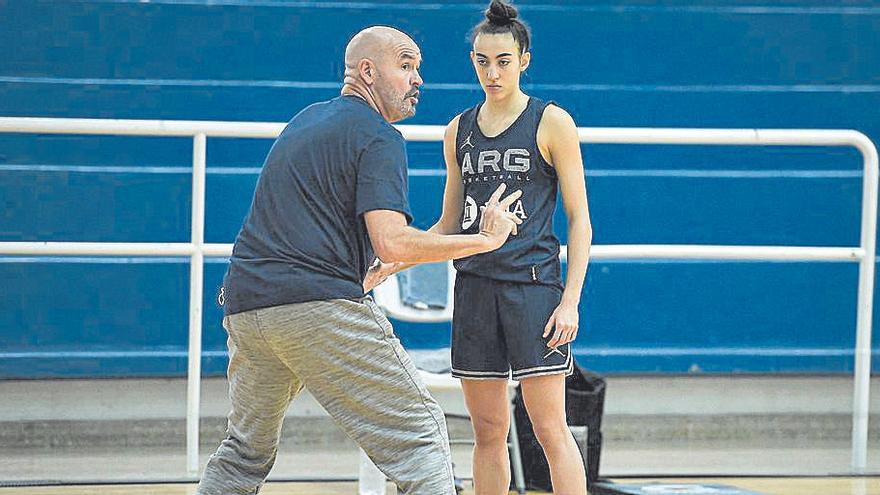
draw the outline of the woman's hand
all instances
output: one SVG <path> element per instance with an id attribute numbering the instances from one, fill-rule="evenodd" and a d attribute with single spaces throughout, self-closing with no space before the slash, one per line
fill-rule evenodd
<path id="1" fill-rule="evenodd" d="M 546 338 L 552 333 L 552 337 L 547 343 L 548 348 L 554 348 L 574 341 L 578 333 L 579 317 L 578 308 L 576 304 L 570 304 L 563 302 L 554 310 L 545 326 L 543 337 Z"/>

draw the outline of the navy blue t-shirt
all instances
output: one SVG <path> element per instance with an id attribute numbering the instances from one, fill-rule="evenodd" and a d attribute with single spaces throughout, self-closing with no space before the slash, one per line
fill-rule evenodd
<path id="1" fill-rule="evenodd" d="M 364 294 L 362 281 L 374 256 L 363 215 L 367 211 L 381 209 L 400 211 L 411 221 L 408 199 L 407 158 L 403 136 L 362 99 L 352 96 L 341 96 L 326 102 L 316 103 L 304 109 L 292 119 L 273 145 L 264 164 L 249 212 L 235 242 L 231 262 L 224 279 L 225 314 L 233 314 L 253 309 L 316 300 L 361 298 Z"/>

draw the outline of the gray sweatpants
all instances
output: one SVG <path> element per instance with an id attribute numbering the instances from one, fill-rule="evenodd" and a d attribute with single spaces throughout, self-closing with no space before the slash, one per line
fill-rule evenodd
<path id="1" fill-rule="evenodd" d="M 369 297 L 360 302 L 345 300 L 316 301 L 265 308 L 231 315 L 224 319 L 230 355 L 228 371 L 229 391 L 232 407 L 228 417 L 228 436 L 208 462 L 197 491 L 201 495 L 256 494 L 274 464 L 284 415 L 290 403 L 305 386 L 336 422 L 369 456 L 380 469 L 407 495 L 450 495 L 455 494 L 445 419 L 441 409 L 425 387 L 409 357 L 394 334 L 390 323 Z"/>

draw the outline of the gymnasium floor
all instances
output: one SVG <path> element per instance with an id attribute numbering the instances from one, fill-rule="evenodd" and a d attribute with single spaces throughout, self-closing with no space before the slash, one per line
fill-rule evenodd
<path id="1" fill-rule="evenodd" d="M 619 478 L 619 482 L 637 483 L 636 476 L 672 483 L 675 476 L 713 477 L 717 483 L 767 495 L 880 495 L 880 436 L 872 417 L 866 471 L 875 477 L 846 479 L 851 457 L 849 417 L 845 415 L 851 389 L 850 379 L 809 378 L 761 379 L 618 377 L 611 379 L 602 456 L 602 474 Z M 179 381 L 66 381 L 0 382 L 0 414 L 0 466 L 0 495 L 100 495 L 135 494 L 179 495 L 195 493 L 194 479 L 186 476 L 183 425 L 181 418 L 185 384 Z M 359 457 L 353 444 L 340 433 L 318 428 L 321 416 L 308 413 L 317 406 L 304 397 L 293 408 L 276 465 L 262 494 L 314 495 L 357 494 L 355 483 L 290 483 L 287 479 L 356 478 Z M 226 409 L 222 379 L 205 382 L 203 417 L 222 416 Z M 454 445 L 452 451 L 458 477 L 470 478 L 471 445 Z M 216 428 L 203 431 L 199 465 L 203 467 L 218 441 Z M 880 380 L 875 380 L 873 410 L 880 410 Z M 450 421 L 458 437 L 469 425 Z M 442 398 L 451 411 L 461 407 L 450 398 Z M 757 413 L 751 421 L 735 415 L 745 412 Z M 703 480 L 688 478 L 684 482 L 699 483 Z M 710 428 L 704 418 L 714 418 Z"/>
<path id="2" fill-rule="evenodd" d="M 663 483 L 717 483 L 769 495 L 880 495 L 880 478 L 743 478 L 697 479 L 690 478 L 681 480 L 671 479 L 663 479 Z M 97 485 L 0 488 L 0 495 L 191 495 L 195 494 L 195 483 L 182 484 L 116 485 Z M 275 482 L 266 484 L 260 495 L 356 495 L 357 487 L 355 483 L 316 483 L 294 482 Z M 625 479 L 616 481 L 623 483 L 634 483 L 656 481 L 652 480 Z M 463 495 L 473 495 L 472 490 L 466 489 Z M 544 492 L 529 492 L 530 495 L 536 495 Z"/>

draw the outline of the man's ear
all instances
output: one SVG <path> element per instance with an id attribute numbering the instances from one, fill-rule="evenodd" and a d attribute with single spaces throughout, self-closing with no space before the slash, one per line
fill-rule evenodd
<path id="1" fill-rule="evenodd" d="M 367 59 L 362 59 L 358 64 L 358 69 L 360 76 L 367 85 L 372 85 L 374 81 L 376 71 L 375 66 L 371 60 Z"/>

